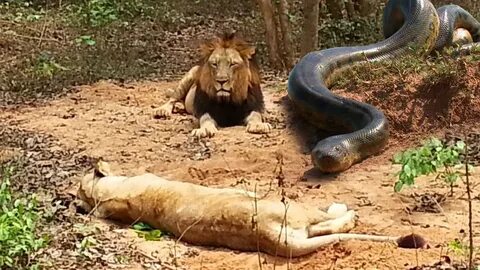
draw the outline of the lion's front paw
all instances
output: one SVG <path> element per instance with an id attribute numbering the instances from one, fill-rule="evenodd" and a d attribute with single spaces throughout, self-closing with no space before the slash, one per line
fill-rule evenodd
<path id="1" fill-rule="evenodd" d="M 157 118 L 166 118 L 171 116 L 172 115 L 173 107 L 174 107 L 173 104 L 168 103 L 163 105 L 154 112 L 154 117 Z"/>
<path id="2" fill-rule="evenodd" d="M 273 129 L 271 125 L 269 123 L 261 122 L 251 122 L 247 124 L 247 129 L 246 127 L 247 132 L 251 133 L 260 134 L 264 134 L 268 133 Z"/>
<path id="3" fill-rule="evenodd" d="M 197 128 L 199 129 L 194 129 L 192 132 L 192 136 L 194 136 L 200 138 L 209 137 L 213 137 L 218 130 L 217 129 L 214 125 L 208 125 L 208 126 Z"/>

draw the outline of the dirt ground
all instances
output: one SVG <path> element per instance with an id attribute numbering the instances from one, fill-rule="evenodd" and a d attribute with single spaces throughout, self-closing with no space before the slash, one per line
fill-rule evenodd
<path id="1" fill-rule="evenodd" d="M 74 149 L 89 157 L 101 157 L 111 163 L 116 172 L 130 175 L 150 172 L 173 179 L 211 186 L 244 188 L 243 180 L 250 191 L 258 184 L 258 192 L 266 192 L 271 185 L 278 195 L 283 187 L 289 199 L 324 208 L 333 202 L 341 202 L 358 211 L 359 221 L 354 231 L 375 234 L 405 235 L 413 231 L 421 234 L 429 240 L 431 248 L 423 250 L 402 250 L 388 244 L 351 241 L 325 248 L 309 256 L 292 260 L 278 259 L 262 254 L 241 252 L 224 249 L 193 246 L 170 239 L 148 242 L 137 237 L 130 230 L 116 225 L 110 229 L 120 233 L 126 241 L 133 241 L 141 254 L 152 261 L 171 261 L 173 256 L 178 256 L 178 269 L 259 269 L 259 255 L 262 269 L 408 269 L 417 265 L 433 263 L 448 252 L 445 244 L 461 236 L 460 230 L 467 230 L 467 203 L 461 184 L 453 198 L 449 198 L 442 204 L 443 212 L 433 213 L 406 211 L 415 201 L 411 194 L 437 191 L 447 193 L 446 188 L 426 177 L 420 180 L 417 188 L 404 190 L 399 195 L 393 192 L 394 174 L 400 167 L 391 165 L 390 159 L 394 153 L 418 142 L 415 138 L 423 136 L 394 136 L 383 153 L 367 160 L 338 175 L 323 176 L 312 169 L 308 148 L 314 142 L 308 134 L 298 135 L 298 130 L 305 128 L 304 124 L 288 114 L 289 107 L 285 92 L 285 82 L 265 83 L 264 88 L 268 120 L 275 128 L 271 134 L 263 135 L 247 134 L 244 127 L 223 128 L 214 138 L 197 140 L 188 135 L 195 125 L 194 118 L 185 114 L 180 104 L 176 109 L 176 113 L 169 119 L 155 119 L 152 114 L 154 109 L 165 101 L 165 90 L 175 86 L 175 82 L 142 82 L 121 86 L 105 81 L 93 85 L 79 87 L 78 91 L 63 98 L 40 105 L 8 108 L 0 113 L 0 118 L 7 124 L 23 130 L 51 135 L 67 148 Z M 130 265 L 130 269 L 176 269 L 172 264 L 153 264 Z M 474 200 L 474 217 L 480 214 L 479 200 Z M 480 235 L 476 231 L 475 242 L 479 245 Z M 66 192 L 72 187 L 62 187 L 61 192 Z M 479 197 L 479 191 L 474 189 L 474 196 Z M 450 253 L 454 259 L 464 259 Z M 478 172 L 474 177 L 474 181 L 478 181 Z"/>

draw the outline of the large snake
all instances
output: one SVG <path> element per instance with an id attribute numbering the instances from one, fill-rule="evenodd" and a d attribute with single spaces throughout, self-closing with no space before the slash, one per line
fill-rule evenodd
<path id="1" fill-rule="evenodd" d="M 467 29 L 474 43 L 456 45 L 456 51 L 469 52 L 473 48 L 480 44 L 480 24 L 475 18 L 462 8 L 456 5 L 446 5 L 436 9 L 429 0 L 389 0 L 385 7 L 383 17 L 383 32 L 385 39 L 377 43 L 361 46 L 331 48 L 308 53 L 297 63 L 289 75 L 288 84 L 288 94 L 295 107 L 310 121 L 315 125 L 325 130 L 334 132 L 338 135 L 328 137 L 317 142 L 311 153 L 314 166 L 326 173 L 340 172 L 346 170 L 356 163 L 383 150 L 387 143 L 389 136 L 388 122 L 384 114 L 372 105 L 343 97 L 334 94 L 328 89 L 328 85 L 334 73 L 340 69 L 353 64 L 391 59 L 410 53 L 413 46 L 423 56 L 447 46 L 452 45 L 454 33 L 458 29 Z"/>

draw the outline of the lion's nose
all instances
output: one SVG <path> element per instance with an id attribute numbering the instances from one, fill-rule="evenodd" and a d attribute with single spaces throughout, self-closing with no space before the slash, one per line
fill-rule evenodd
<path id="1" fill-rule="evenodd" d="M 229 80 L 226 78 L 217 78 L 217 82 L 223 85 L 223 84 L 227 82 Z"/>

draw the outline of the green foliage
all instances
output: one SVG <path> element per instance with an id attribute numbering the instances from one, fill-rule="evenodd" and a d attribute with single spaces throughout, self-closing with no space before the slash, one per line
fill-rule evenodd
<path id="1" fill-rule="evenodd" d="M 29 255 L 43 247 L 47 244 L 47 238 L 43 237 L 38 237 L 36 234 L 37 223 L 41 217 L 41 215 L 37 207 L 37 203 L 36 198 L 32 195 L 22 197 L 18 197 L 13 194 L 10 187 L 10 176 L 13 171 L 12 167 L 3 168 L 2 175 L 2 181 L 0 185 L 0 269 L 7 267 L 15 269 L 23 269 L 26 267 L 34 267 L 28 259 Z"/>
<path id="2" fill-rule="evenodd" d="M 45 16 L 45 11 L 41 9 L 37 10 L 33 6 L 32 1 L 24 1 L 16 0 L 14 1 L 10 1 L 0 2 L 0 18 L 2 18 L 16 22 L 24 22 L 22 21 L 31 22 L 37 21 Z"/>
<path id="3" fill-rule="evenodd" d="M 467 255 L 469 250 L 469 246 L 458 239 L 455 239 L 447 244 L 448 249 L 456 254 L 456 255 L 461 256 L 465 256 Z"/>
<path id="4" fill-rule="evenodd" d="M 75 42 L 78 44 L 85 44 L 89 46 L 93 46 L 97 43 L 96 42 L 90 35 L 84 35 L 75 39 Z"/>
<path id="5" fill-rule="evenodd" d="M 68 70 L 68 69 L 55 62 L 54 58 L 49 54 L 45 52 L 44 52 L 38 56 L 35 66 L 35 70 L 38 75 L 47 77 L 52 78 L 56 72 L 63 70 L 63 71 Z"/>
<path id="6" fill-rule="evenodd" d="M 364 45 L 377 42 L 383 39 L 379 23 L 378 18 L 372 17 L 363 18 L 360 17 L 352 19 L 327 19 L 320 23 L 318 31 L 319 35 L 319 40 L 321 48 L 329 48 L 341 46 Z"/>
<path id="7" fill-rule="evenodd" d="M 79 6 L 77 13 L 88 25 L 95 27 L 103 26 L 114 21 L 118 19 L 118 8 L 115 0 L 89 0 L 83 5 Z"/>
<path id="8" fill-rule="evenodd" d="M 469 240 L 466 234 L 458 238 L 457 238 L 447 243 L 447 248 L 449 252 L 451 252 L 457 256 L 464 258 L 468 260 L 470 249 L 468 242 Z M 473 247 L 473 250 L 474 254 L 479 252 L 480 250 L 478 247 Z M 474 268 L 475 269 L 480 269 L 480 265 L 479 265 Z"/>
<path id="9" fill-rule="evenodd" d="M 132 227 L 137 234 L 141 237 L 142 237 L 148 241 L 157 241 L 161 240 L 161 237 L 166 234 L 157 229 L 154 229 L 149 225 L 145 223 L 141 222 L 134 224 Z"/>
<path id="10" fill-rule="evenodd" d="M 460 176 L 460 172 L 457 170 L 461 168 L 460 155 L 465 149 L 465 143 L 459 140 L 454 146 L 448 146 L 444 144 L 437 138 L 432 138 L 424 143 L 421 147 L 404 151 L 395 155 L 393 159 L 393 164 L 401 164 L 402 166 L 400 171 L 395 174 L 398 178 L 393 189 L 398 193 L 405 185 L 410 186 L 415 184 L 415 179 L 422 175 L 428 175 L 433 173 L 437 173 L 437 178 L 443 180 L 451 186 L 457 181 Z"/>
<path id="11" fill-rule="evenodd" d="M 140 18 L 158 21 L 165 26 L 175 23 L 185 23 L 183 13 L 172 7 L 171 3 L 167 1 L 137 0 L 86 0 L 79 4 L 73 4 L 66 7 L 70 13 L 69 22 L 74 24 L 87 25 L 96 28 L 104 27 L 113 22 L 120 21 L 127 25 L 128 21 Z"/>

